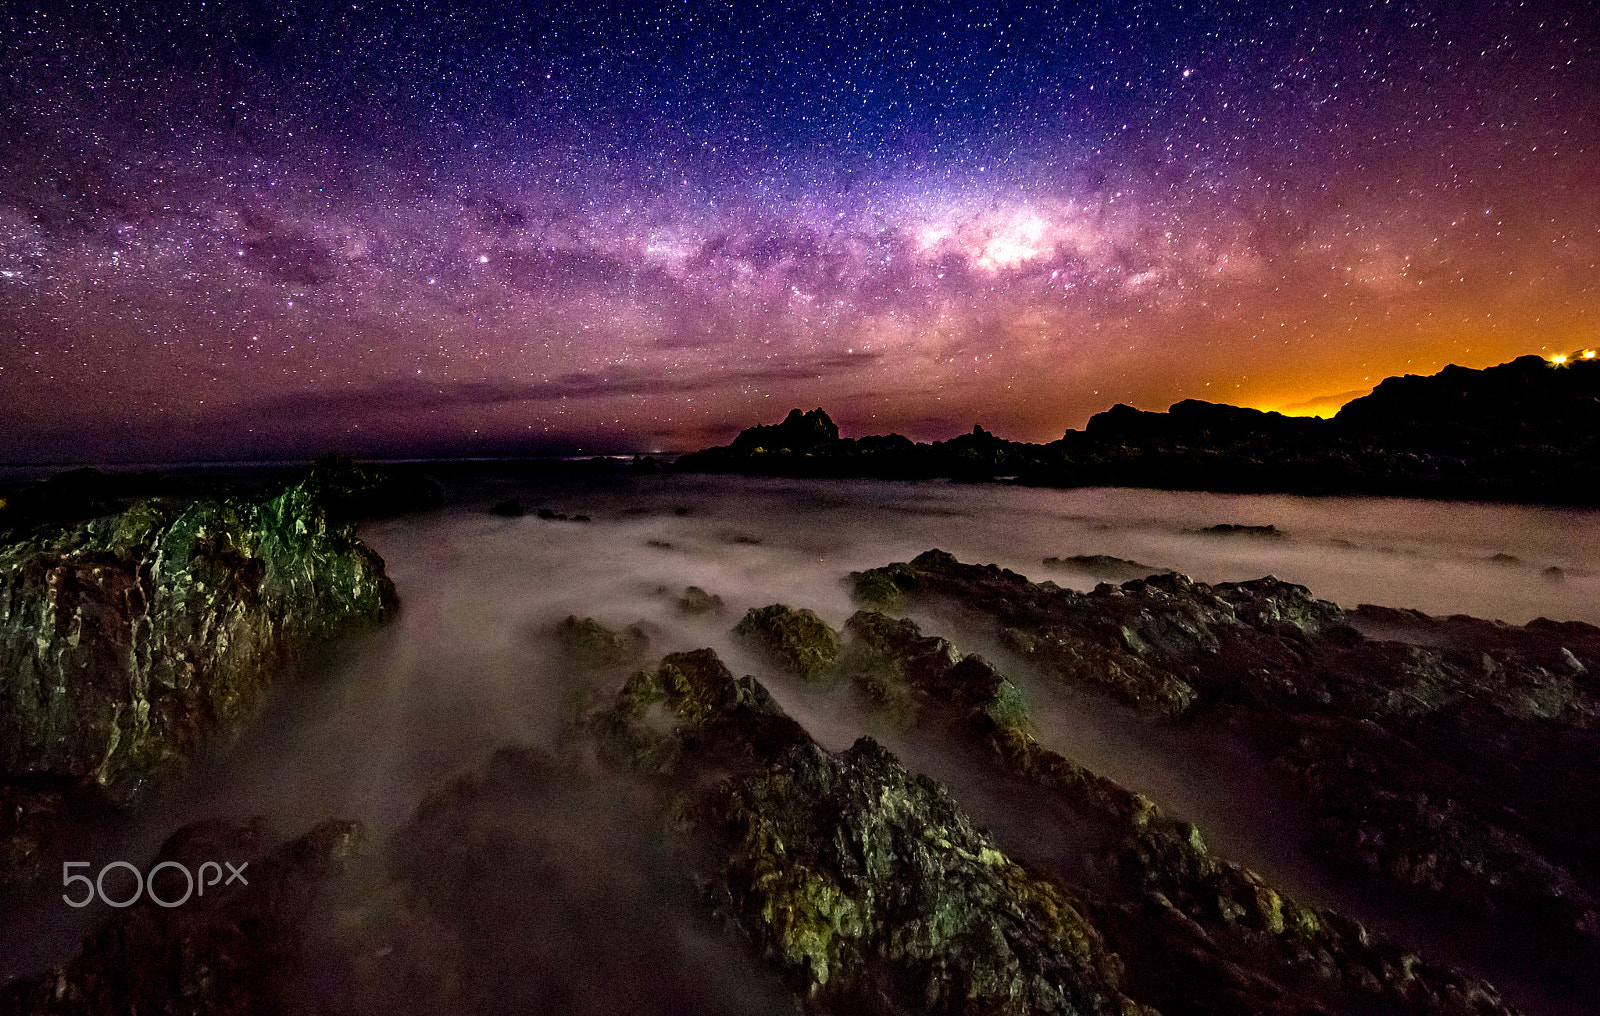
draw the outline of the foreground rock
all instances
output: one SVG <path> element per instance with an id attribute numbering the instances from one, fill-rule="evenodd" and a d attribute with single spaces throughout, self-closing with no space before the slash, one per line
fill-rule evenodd
<path id="1" fill-rule="evenodd" d="M 870 737 L 839 753 L 821 748 L 753 676 L 735 677 L 710 650 L 671 654 L 639 672 L 588 714 L 565 756 L 511 748 L 431 794 L 381 853 L 325 891 L 318 879 L 355 830 L 333 822 L 266 861 L 264 895 L 209 899 L 203 909 L 119 914 L 62 971 L 0 988 L 16 1012 L 91 1013 L 130 1011 L 381 1013 L 483 1012 L 658 1013 L 697 1011 L 852 1013 L 1185 1014 L 1342 1012 L 1506 1016 L 1511 1012 L 1482 980 L 1431 964 L 1332 912 L 1296 903 L 1244 868 L 1212 856 L 1194 827 L 1035 742 L 1017 688 L 992 666 L 905 621 L 863 610 L 845 625 L 833 694 L 863 694 L 913 729 L 962 750 L 993 788 L 1077 831 L 1070 855 L 1022 860 L 976 824 L 943 785 L 915 773 Z M 223 824 L 185 832 L 163 857 L 260 856 L 258 832 Z"/>
<path id="2" fill-rule="evenodd" d="M 355 519 L 383 487 L 348 463 L 328 462 L 277 495 L 263 500 L 140 501 L 117 514 L 74 523 L 38 525 L 0 550 L 0 780 L 9 796 L 28 796 L 8 825 L 0 882 L 36 876 L 55 800 L 102 797 L 116 805 L 134 801 L 149 784 L 176 771 L 209 740 L 232 733 L 251 712 L 265 686 L 293 664 L 309 647 L 389 617 L 398 603 L 380 558 L 355 537 Z"/>
<path id="3" fill-rule="evenodd" d="M 1347 404 L 1333 419 L 1299 418 L 1187 399 L 1161 414 L 1119 405 L 1092 418 L 1081 432 L 1068 430 L 1057 442 L 1032 444 L 1001 439 L 981 428 L 947 441 L 919 444 L 897 434 L 845 440 L 823 410 L 793 411 L 782 424 L 744 430 L 731 445 L 685 454 L 674 463 L 676 470 L 810 476 L 869 476 L 890 479 L 944 477 L 968 481 L 1009 477 L 1047 486 L 1121 486 L 1233 491 L 1374 494 L 1600 506 L 1600 360 L 1578 360 L 1557 368 L 1539 356 L 1525 356 L 1481 371 L 1450 365 L 1434 376 L 1387 378 L 1369 395 Z"/>
<path id="4" fill-rule="evenodd" d="M 992 618 L 999 638 L 1063 682 L 1101 692 L 1150 715 L 1242 734 L 1294 777 L 1321 831 L 1314 844 L 1335 864 L 1419 904 L 1483 922 L 1495 939 L 1514 941 L 1551 968 L 1575 975 L 1600 961 L 1600 826 L 1592 820 L 1600 805 L 1600 689 L 1593 676 L 1600 664 L 1600 628 L 1540 621 L 1521 628 L 1463 618 L 1443 619 L 1370 608 L 1347 612 L 1299 587 L 1271 579 L 1209 586 L 1172 574 L 1079 594 L 990 566 L 967 565 L 937 551 L 853 577 L 859 595 L 879 604 L 948 600 Z M 1357 624 L 1400 634 L 1406 641 L 1365 638 Z"/>
<path id="5" fill-rule="evenodd" d="M 712 913 L 777 968 L 811 1013 L 901 1012 L 1132 1013 L 1140 1008 L 1117 990 L 1118 965 L 1069 893 L 1003 857 L 936 783 L 908 772 L 889 752 L 867 739 L 839 755 L 822 750 L 752 677 L 735 679 L 709 650 L 666 657 L 655 671 L 639 673 L 593 721 L 604 756 L 624 771 L 667 780 L 682 795 L 671 810 L 686 822 L 686 855 Z"/>
<path id="6" fill-rule="evenodd" d="M 770 659 L 774 664 L 806 680 L 827 680 L 836 662 L 840 648 L 839 635 L 809 609 L 794 609 L 782 604 L 774 604 L 760 608 L 751 608 L 735 628 L 734 634 Z"/>
<path id="7" fill-rule="evenodd" d="M 1071 892 L 1007 859 L 963 814 L 940 785 L 907 771 L 891 754 L 868 738 L 836 756 L 813 744 L 798 746 L 766 768 L 719 783 L 696 804 L 696 828 L 726 860 L 712 862 L 708 884 L 714 910 L 742 932 L 798 987 L 809 1011 L 952 1014 L 974 1012 L 1057 1013 L 1138 1013 L 1142 1008 L 1120 992 L 1121 965 Z"/>
<path id="8" fill-rule="evenodd" d="M 1020 864 L 976 828 L 940 785 L 913 774 L 870 739 L 838 754 L 826 752 L 780 712 L 753 678 L 734 679 L 709 651 L 666 658 L 655 672 L 641 672 L 594 721 L 603 744 L 627 747 L 605 755 L 626 771 L 667 778 L 679 801 L 668 808 L 689 836 L 689 856 L 712 911 L 758 949 L 814 1012 L 1127 1011 L 1151 1005 L 1171 1013 L 1340 1011 L 1503 1014 L 1510 1011 L 1487 983 L 1428 962 L 1335 913 L 1295 903 L 1246 869 L 1210 855 L 1194 826 L 1168 818 L 1152 803 L 1038 745 L 1015 687 L 979 656 L 963 656 L 945 640 L 922 635 L 914 623 L 861 611 L 847 622 L 837 674 L 905 722 L 968 747 L 996 789 L 1078 831 L 1070 858 L 1039 858 L 1044 870 Z"/>

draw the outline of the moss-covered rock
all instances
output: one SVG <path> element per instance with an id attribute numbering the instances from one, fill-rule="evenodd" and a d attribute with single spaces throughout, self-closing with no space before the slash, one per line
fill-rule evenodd
<path id="1" fill-rule="evenodd" d="M 804 608 L 796 610 L 781 603 L 750 609 L 734 629 L 734 634 L 762 652 L 776 664 L 808 681 L 831 679 L 841 646 L 840 636 L 812 611 Z"/>
<path id="2" fill-rule="evenodd" d="M 774 962 L 811 1012 L 1136 1012 L 1140 1008 L 1117 992 L 1118 964 L 1069 892 L 1009 860 L 977 830 L 938 784 L 909 772 L 870 739 L 837 756 L 822 749 L 749 677 L 735 680 L 710 650 L 666 656 L 657 668 L 633 675 L 608 709 L 590 718 L 602 759 L 626 773 L 671 778 L 688 859 L 716 914 Z"/>
<path id="3" fill-rule="evenodd" d="M 944 638 L 923 636 L 916 622 L 871 611 L 858 611 L 845 623 L 845 646 L 839 667 L 866 700 L 904 722 L 943 726 L 970 723 L 980 716 L 988 727 L 1025 727 L 1029 720 L 1018 688 L 980 656 L 964 657 Z"/>
<path id="4" fill-rule="evenodd" d="M 118 802 L 129 802 L 152 782 L 178 769 L 209 739 L 233 732 L 252 710 L 263 688 L 312 645 L 386 619 L 398 604 L 380 558 L 356 538 L 354 520 L 339 517 L 360 498 L 345 485 L 349 472 L 337 468 L 331 475 L 321 469 L 265 500 L 142 501 L 115 515 L 36 530 L 0 549 L 0 780 L 52 779 L 93 783 Z M 14 863 L 0 878 L 26 877 L 30 865 Z"/>
<path id="5" fill-rule="evenodd" d="M 1107 694 L 1157 720 L 1181 715 L 1185 723 L 1240 734 L 1296 781 L 1317 828 L 1313 846 L 1342 869 L 1433 911 L 1441 907 L 1495 935 L 1512 935 L 1553 972 L 1575 977 L 1600 960 L 1600 828 L 1591 819 L 1600 807 L 1600 689 L 1591 676 L 1600 665 L 1600 628 L 1538 620 L 1524 627 L 1367 607 L 1348 612 L 1278 579 L 1208 585 L 1177 575 L 1154 576 L 1080 594 L 997 568 L 965 564 L 934 550 L 912 560 L 853 576 L 858 587 L 890 586 L 905 598 L 950 601 L 992 619 L 1002 640 L 1058 680 Z M 1392 631 L 1394 639 L 1366 638 L 1361 628 Z"/>
<path id="6" fill-rule="evenodd" d="M 722 861 L 711 866 L 708 891 L 719 914 L 749 937 L 797 988 L 810 1012 L 1031 1013 L 1136 1013 L 1141 1008 L 1119 992 L 1120 965 L 1071 893 L 1013 863 L 977 830 L 938 784 L 907 771 L 889 752 L 867 738 L 837 756 L 812 744 L 794 747 L 772 766 L 719 783 L 696 805 L 696 830 L 721 848 Z"/>
<path id="7" fill-rule="evenodd" d="M 721 614 L 724 609 L 724 603 L 721 597 L 715 594 L 711 594 L 699 586 L 687 586 L 682 595 L 675 598 L 674 604 L 678 613 L 687 616 L 696 616 L 708 614 Z"/>
<path id="8" fill-rule="evenodd" d="M 570 615 L 556 626 L 554 635 L 570 658 L 581 665 L 595 667 L 626 665 L 639 659 L 647 651 L 650 641 L 649 635 L 642 625 L 635 624 L 620 630 L 611 629 L 593 618 L 578 618 L 574 615 Z"/>
<path id="9" fill-rule="evenodd" d="M 707 764 L 747 766 L 775 756 L 783 748 L 809 739 L 801 727 L 781 710 L 769 693 L 753 676 L 735 678 L 711 649 L 666 655 L 657 667 L 633 673 L 608 706 L 591 714 L 584 724 L 596 738 L 602 759 L 635 774 L 673 777 Z"/>
<path id="10" fill-rule="evenodd" d="M 1321 1005 L 1400 1013 L 1507 1012 L 1493 988 L 1469 974 L 1433 964 L 1334 912 L 1298 903 L 1246 868 L 1214 855 L 1194 825 L 1167 817 L 1155 803 L 1043 747 L 1032 737 L 1017 689 L 976 657 L 964 657 L 946 640 L 923 635 L 915 623 L 863 610 L 848 621 L 841 668 L 870 699 L 902 710 L 912 721 L 974 749 L 973 763 L 1045 821 L 1072 832 L 1072 851 L 1040 856 L 1054 876 L 1077 889 L 1128 965 L 1124 990 L 1140 1001 L 1173 1012 L 1302 1012 Z M 1245 616 L 1266 627 L 1306 622 L 1290 605 L 1274 604 L 1259 583 L 1233 592 Z"/>

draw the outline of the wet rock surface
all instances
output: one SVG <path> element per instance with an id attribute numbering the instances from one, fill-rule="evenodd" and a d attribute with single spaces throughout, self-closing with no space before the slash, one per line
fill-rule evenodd
<path id="1" fill-rule="evenodd" d="M 1001 668 L 898 612 L 943 604 L 992 621 L 995 639 L 1050 679 L 1119 701 L 1143 721 L 1243 737 L 1277 763 L 1317 821 L 1324 855 L 1344 870 L 1432 912 L 1488 916 L 1498 935 L 1544 955 L 1552 977 L 1593 969 L 1596 687 L 1600 628 L 1540 621 L 1523 627 L 1368 607 L 1345 610 L 1277 579 L 1210 586 L 1173 573 L 1078 593 L 933 551 L 850 579 L 867 601 L 837 632 L 799 604 L 753 609 L 742 624 L 785 702 L 855 699 L 908 745 L 932 746 L 966 776 L 959 786 L 928 778 L 872 737 L 830 752 L 752 675 L 736 676 L 711 649 L 670 653 L 632 673 L 647 644 L 589 619 L 568 618 L 558 633 L 571 667 L 596 685 L 554 752 L 510 747 L 428 795 L 405 825 L 357 865 L 341 865 L 358 831 L 336 822 L 273 852 L 258 827 L 223 823 L 184 830 L 161 856 L 250 855 L 264 875 L 265 895 L 208 898 L 204 909 L 115 913 L 70 965 L 0 988 L 15 1012 L 653 1012 L 1279 1014 L 1509 1015 L 1514 1011 L 1483 978 L 1435 961 L 1331 909 L 1306 902 L 1210 847 L 1201 829 L 1038 741 L 1023 690 Z M 1050 839 L 980 826 L 963 802 L 969 790 L 1059 832 Z"/>
<path id="2" fill-rule="evenodd" d="M 1016 687 L 979 656 L 962 657 L 945 639 L 923 636 L 914 622 L 863 611 L 850 620 L 845 669 L 855 679 L 878 680 L 887 669 L 917 691 L 909 697 L 913 723 L 948 734 L 972 750 L 974 764 L 987 766 L 1003 790 L 1073 832 L 1070 853 L 1031 858 L 1090 903 L 1089 913 L 1127 965 L 1124 983 L 1132 996 L 1165 1012 L 1300 1012 L 1304 1011 L 1501 1012 L 1506 1008 L 1491 986 L 1472 976 L 1433 964 L 1331 911 L 1297 903 L 1242 866 L 1212 855 L 1194 825 L 1168 818 L 1155 803 L 1038 744 Z M 892 709 L 906 700 L 886 699 Z"/>
<path id="3" fill-rule="evenodd" d="M 1140 1012 L 1116 987 L 1121 968 L 1067 890 L 1005 858 L 935 782 L 907 771 L 887 750 L 867 738 L 840 754 L 824 750 L 749 676 L 735 679 L 710 650 L 668 656 L 655 671 L 639 672 L 593 720 L 602 758 L 622 771 L 671 780 L 683 851 L 704 903 L 726 928 L 778 970 L 809 1012 Z"/>
<path id="4" fill-rule="evenodd" d="M 329 461 L 274 496 L 261 499 L 141 500 L 117 513 L 79 522 L 38 524 L 0 549 L 0 782 L 7 797 L 27 797 L 0 824 L 7 837 L 0 882 L 38 877 L 38 844 L 48 833 L 49 794 L 102 796 L 118 804 L 130 803 L 154 782 L 173 774 L 207 742 L 233 733 L 250 713 L 265 686 L 310 647 L 389 616 L 398 602 L 381 560 L 355 537 L 355 520 L 386 487 L 347 462 Z"/>
<path id="5" fill-rule="evenodd" d="M 782 604 L 775 604 L 764 607 L 750 609 L 735 628 L 733 633 L 763 653 L 777 665 L 807 680 L 827 680 L 830 676 L 838 656 L 840 646 L 839 635 L 812 611 L 805 608 L 795 609 Z"/>
<path id="6" fill-rule="evenodd" d="M 859 594 L 882 601 L 950 601 L 990 618 L 1004 642 L 1061 682 L 1103 693 L 1157 718 L 1244 735 L 1294 778 L 1321 831 L 1314 844 L 1326 858 L 1367 882 L 1444 913 L 1477 917 L 1551 967 L 1574 977 L 1600 960 L 1600 827 L 1592 818 L 1600 804 L 1600 731 L 1596 725 L 1600 691 L 1591 674 L 1600 659 L 1600 630 L 1586 624 L 1537 621 L 1521 627 L 1458 617 L 1441 619 L 1369 607 L 1347 612 L 1299 587 L 1272 579 L 1208 586 L 1180 576 L 1155 576 L 1081 594 L 1029 582 L 1024 576 L 930 552 L 912 561 L 852 576 Z M 1381 625 L 1409 641 L 1366 638 L 1356 625 Z"/>
<path id="7" fill-rule="evenodd" d="M 796 746 L 768 767 L 718 783 L 694 806 L 695 831 L 709 842 L 707 889 L 713 910 L 751 939 L 797 989 L 810 1012 L 896 1012 L 1135 1013 L 1142 1009 L 1118 990 L 1122 967 L 1070 891 L 1006 858 L 967 818 L 938 783 L 911 773 L 880 745 L 867 738 L 837 755 L 812 744 Z"/>

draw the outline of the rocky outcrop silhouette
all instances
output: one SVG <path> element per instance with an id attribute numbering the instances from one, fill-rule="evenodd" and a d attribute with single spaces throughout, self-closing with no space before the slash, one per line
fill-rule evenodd
<path id="1" fill-rule="evenodd" d="M 837 438 L 837 428 L 820 409 L 804 415 L 794 411 L 780 426 L 747 429 L 731 445 L 685 454 L 674 463 L 676 470 L 826 477 L 863 476 L 896 479 L 944 477 L 965 480 L 1008 478 L 1043 486 L 1126 486 L 1247 492 L 1348 493 L 1586 505 L 1600 504 L 1600 359 L 1575 359 L 1557 366 L 1536 355 L 1480 371 L 1451 365 L 1435 375 L 1389 378 L 1329 419 L 1287 417 L 1277 413 L 1186 399 L 1160 414 L 1118 404 L 1055 442 L 1032 444 L 1003 440 L 976 426 L 971 433 L 942 442 L 916 443 L 902 436 Z"/>

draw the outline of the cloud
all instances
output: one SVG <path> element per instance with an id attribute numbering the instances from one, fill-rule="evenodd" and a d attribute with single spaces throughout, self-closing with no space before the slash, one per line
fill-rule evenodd
<path id="1" fill-rule="evenodd" d="M 534 404 L 625 395 L 659 395 L 692 394 L 747 385 L 757 386 L 852 373 L 880 362 L 879 352 L 821 354 L 784 363 L 731 370 L 711 368 L 696 373 L 674 376 L 641 370 L 618 372 L 575 371 L 543 381 L 530 382 L 504 379 L 485 379 L 437 385 L 405 378 L 388 383 L 328 392 L 303 392 L 269 398 L 249 405 L 250 415 L 262 418 L 337 417 L 406 415 L 437 410 L 522 403 Z"/>
<path id="2" fill-rule="evenodd" d="M 1339 393 L 1319 396 L 1304 401 L 1277 407 L 1276 411 L 1288 415 L 1329 415 L 1354 399 L 1363 397 L 1371 393 L 1372 388 L 1362 388 Z"/>

